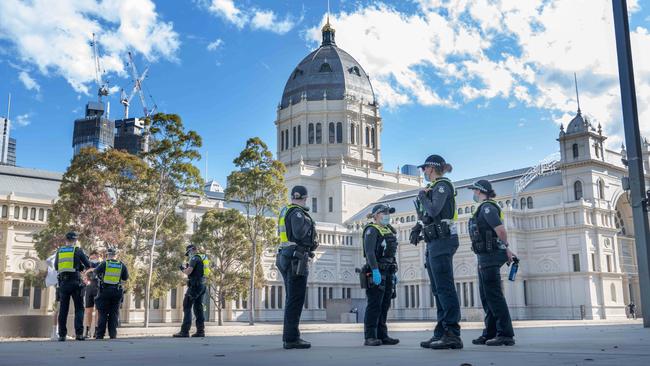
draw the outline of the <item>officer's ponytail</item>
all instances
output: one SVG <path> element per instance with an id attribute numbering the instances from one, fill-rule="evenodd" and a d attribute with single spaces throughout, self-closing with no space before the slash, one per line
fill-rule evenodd
<path id="1" fill-rule="evenodd" d="M 452 165 L 447 163 L 445 163 L 443 169 L 444 173 L 451 173 L 453 169 Z"/>
<path id="2" fill-rule="evenodd" d="M 489 190 L 487 193 L 488 198 L 491 199 L 497 196 L 496 195 L 496 194 L 494 190 Z"/>
<path id="3" fill-rule="evenodd" d="M 436 172 L 440 175 L 444 175 L 444 174 L 452 172 L 453 168 L 451 164 L 445 163 L 444 163 L 439 166 L 435 166 L 435 168 Z"/>

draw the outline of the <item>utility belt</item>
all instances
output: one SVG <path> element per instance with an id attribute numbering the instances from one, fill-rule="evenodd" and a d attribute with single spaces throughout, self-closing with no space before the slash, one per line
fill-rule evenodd
<path id="1" fill-rule="evenodd" d="M 291 254 L 291 271 L 292 275 L 297 276 L 306 276 L 308 272 L 309 260 L 314 257 L 314 255 L 310 247 L 300 244 L 293 243 L 289 242 L 290 243 L 281 243 L 278 250 L 278 256 L 285 249 L 289 248 L 292 249 Z"/>
<path id="2" fill-rule="evenodd" d="M 77 282 L 81 283 L 81 277 L 80 272 L 77 271 L 73 272 L 65 272 L 59 273 L 57 277 L 58 279 L 59 284 Z"/>
<path id="3" fill-rule="evenodd" d="M 422 231 L 423 231 L 424 238 L 426 242 L 430 242 L 434 240 L 447 239 L 451 237 L 451 226 L 449 222 L 445 220 L 445 221 L 434 222 L 427 225 L 423 227 Z"/>
<path id="4" fill-rule="evenodd" d="M 189 279 L 187 283 L 187 286 L 190 287 L 199 287 L 204 285 L 205 283 L 204 277 L 199 278 L 201 279 Z"/>
<path id="5" fill-rule="evenodd" d="M 488 254 L 500 249 L 500 243 L 498 239 L 494 235 L 491 231 L 487 231 L 483 239 L 483 240 L 472 241 L 471 245 L 472 251 L 476 254 Z"/>
<path id="6" fill-rule="evenodd" d="M 104 284 L 102 283 L 99 287 L 100 292 L 106 290 L 111 290 L 122 291 L 123 289 L 122 284 Z"/>
<path id="7" fill-rule="evenodd" d="M 396 273 L 398 268 L 396 263 L 378 263 L 378 267 L 380 271 L 384 272 Z"/>

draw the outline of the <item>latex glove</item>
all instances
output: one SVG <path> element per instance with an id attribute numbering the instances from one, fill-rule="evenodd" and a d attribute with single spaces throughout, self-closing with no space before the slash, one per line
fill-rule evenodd
<path id="1" fill-rule="evenodd" d="M 398 282 L 398 277 L 395 273 L 393 276 L 393 283 L 395 286 Z"/>
<path id="2" fill-rule="evenodd" d="M 372 271 L 372 275 L 373 283 L 376 285 L 380 285 L 381 283 L 381 275 L 379 269 L 373 269 Z"/>

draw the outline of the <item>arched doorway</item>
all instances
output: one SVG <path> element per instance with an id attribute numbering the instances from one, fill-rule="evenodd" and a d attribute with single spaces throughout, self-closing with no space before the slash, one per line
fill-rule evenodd
<path id="1" fill-rule="evenodd" d="M 620 256 L 621 269 L 625 274 L 623 282 L 623 299 L 626 306 L 633 302 L 636 306 L 637 312 L 641 314 L 640 292 L 637 263 L 636 245 L 634 236 L 633 215 L 632 209 L 628 192 L 623 192 L 616 201 L 615 209 L 614 222 L 615 226 L 618 231 L 617 240 L 620 250 Z"/>

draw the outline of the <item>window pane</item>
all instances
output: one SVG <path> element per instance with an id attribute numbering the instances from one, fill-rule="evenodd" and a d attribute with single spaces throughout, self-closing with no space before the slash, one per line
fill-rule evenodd
<path id="1" fill-rule="evenodd" d="M 356 142 L 355 136 L 356 130 L 355 125 L 353 122 L 350 127 L 350 142 L 351 144 L 355 144 Z"/>
<path id="2" fill-rule="evenodd" d="M 45 213 L 44 209 L 40 208 L 42 209 L 39 209 L 39 221 L 44 221 L 44 213 Z"/>
<path id="3" fill-rule="evenodd" d="M 8 207 L 7 205 L 3 205 L 2 208 L 1 217 L 3 218 L 7 218 L 8 216 Z"/>
<path id="4" fill-rule="evenodd" d="M 331 212 L 333 212 L 333 197 L 329 197 L 328 201 L 329 209 L 328 211 Z"/>
<path id="5" fill-rule="evenodd" d="M 33 305 L 33 309 L 40 309 L 41 307 L 41 303 L 42 289 L 39 287 L 35 287 L 34 290 Z"/>
<path id="6" fill-rule="evenodd" d="M 335 127 L 334 123 L 330 122 L 328 126 L 329 138 L 329 143 L 331 144 L 335 143 Z"/>
<path id="7" fill-rule="evenodd" d="M 579 254 L 574 254 L 572 255 L 573 261 L 573 271 L 576 272 L 580 272 L 580 259 Z"/>
<path id="8" fill-rule="evenodd" d="M 13 281 L 12 279 L 11 296 L 13 297 L 17 297 L 19 294 L 20 284 L 20 280 L 18 279 L 14 279 Z"/>
<path id="9" fill-rule="evenodd" d="M 297 142 L 297 135 L 296 137 L 297 132 L 297 128 L 294 126 L 292 130 L 292 147 L 295 147 Z"/>
<path id="10" fill-rule="evenodd" d="M 317 213 L 317 199 L 318 198 L 314 197 L 312 199 L 312 212 Z"/>
<path id="11" fill-rule="evenodd" d="M 314 142 L 314 125 L 315 124 L 311 123 L 308 126 L 308 142 L 309 144 L 313 144 Z"/>
<path id="12" fill-rule="evenodd" d="M 28 209 L 27 207 L 23 207 L 22 210 L 22 217 L 23 219 L 27 219 L 28 217 Z"/>
<path id="13" fill-rule="evenodd" d="M 321 123 L 317 123 L 316 126 L 316 142 L 317 144 L 321 144 L 322 142 L 322 127 Z"/>
<path id="14" fill-rule="evenodd" d="M 342 123 L 340 122 L 338 122 L 336 126 L 336 141 L 337 143 L 341 143 L 343 142 L 342 131 Z"/>
<path id="15" fill-rule="evenodd" d="M 16 206 L 15 208 L 14 206 L 14 219 L 19 219 L 20 217 L 20 207 Z"/>
<path id="16" fill-rule="evenodd" d="M 298 146 L 301 145 L 301 125 L 298 125 L 297 128 L 297 144 Z"/>

